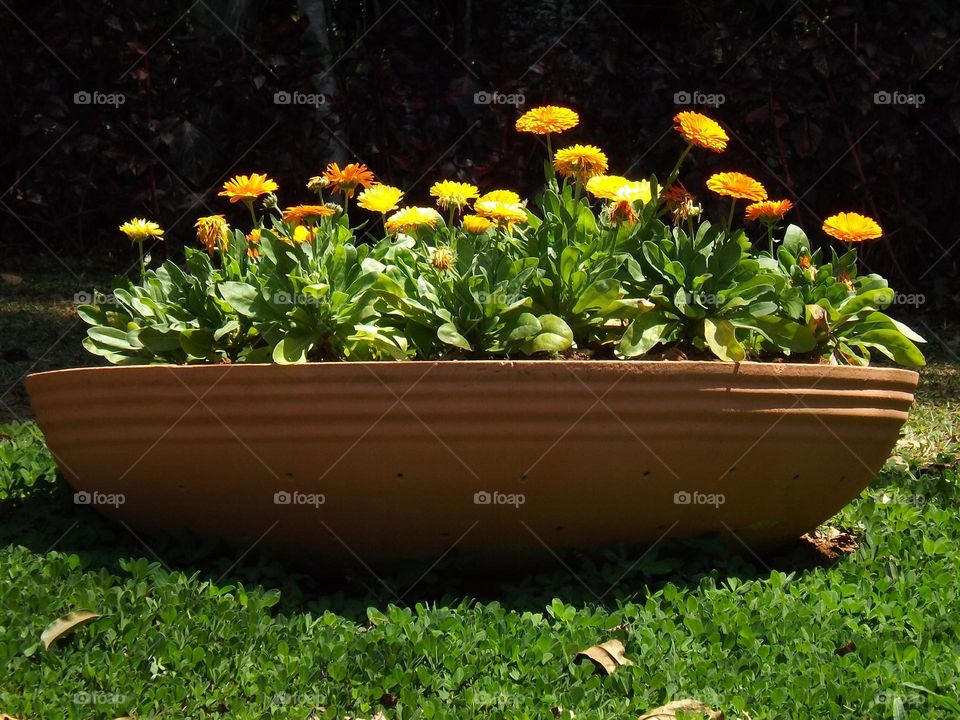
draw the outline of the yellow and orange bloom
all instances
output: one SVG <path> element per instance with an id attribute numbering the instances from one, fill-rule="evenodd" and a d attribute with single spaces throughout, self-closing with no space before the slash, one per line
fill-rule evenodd
<path id="1" fill-rule="evenodd" d="M 441 219 L 439 214 L 434 208 L 412 207 L 406 207 L 397 211 L 385 220 L 385 227 L 388 233 L 395 234 L 402 232 L 408 232 L 424 226 L 435 228 L 437 222 Z"/>
<path id="2" fill-rule="evenodd" d="M 299 205 L 286 208 L 282 214 L 283 222 L 290 224 L 299 225 L 307 221 L 325 217 L 331 216 L 336 212 L 334 208 L 326 205 Z"/>
<path id="3" fill-rule="evenodd" d="M 472 184 L 456 181 L 444 180 L 434 183 L 430 190 L 430 196 L 437 198 L 436 202 L 439 207 L 444 210 L 454 207 L 459 211 L 473 199 L 477 198 L 479 194 L 478 188 Z"/>
<path id="4" fill-rule="evenodd" d="M 197 231 L 197 238 L 211 257 L 218 248 L 222 251 L 226 251 L 229 240 L 229 229 L 224 216 L 220 214 L 202 217 L 197 220 L 194 227 Z"/>
<path id="5" fill-rule="evenodd" d="M 294 229 L 293 238 L 296 243 L 312 242 L 316 237 L 317 230 L 316 228 L 299 225 Z"/>
<path id="6" fill-rule="evenodd" d="M 579 122 L 579 115 L 571 109 L 559 106 L 541 106 L 532 109 L 523 114 L 516 122 L 516 131 L 545 135 L 562 132 L 577 126 Z"/>
<path id="7" fill-rule="evenodd" d="M 242 201 L 251 202 L 260 196 L 274 192 L 278 189 L 278 184 L 264 174 L 254 174 L 250 175 L 238 175 L 224 183 L 223 190 L 217 195 L 227 197 L 231 203 Z"/>
<path id="8" fill-rule="evenodd" d="M 609 212 L 609 217 L 611 222 L 617 224 L 626 224 L 631 225 L 637 222 L 637 216 L 632 206 L 631 202 L 624 200 L 620 200 L 613 204 Z"/>
<path id="9" fill-rule="evenodd" d="M 476 202 L 494 202 L 513 205 L 518 205 L 522 202 L 519 195 L 513 191 L 498 189 L 486 193 L 479 197 Z"/>
<path id="10" fill-rule="evenodd" d="M 753 203 L 746 207 L 745 218 L 749 221 L 759 221 L 767 223 L 771 223 L 782 219 L 787 212 L 793 208 L 793 203 L 789 200 L 786 199 L 782 200 L 766 200 Z"/>
<path id="11" fill-rule="evenodd" d="M 575 179 L 583 184 L 592 177 L 605 173 L 608 168 L 608 159 L 604 152 L 594 145 L 583 145 L 577 144 L 572 146 L 560 149 L 556 153 L 553 163 L 556 171 L 562 176 Z"/>
<path id="12" fill-rule="evenodd" d="M 691 111 L 685 111 L 677 114 L 673 119 L 677 124 L 674 129 L 690 144 L 719 153 L 724 151 L 729 141 L 729 137 L 722 127 L 715 121 L 703 114 Z"/>
<path id="13" fill-rule="evenodd" d="M 853 292 L 855 291 L 855 287 L 854 282 L 849 272 L 845 271 L 838 274 L 837 280 L 840 284 L 844 285 L 848 291 Z"/>
<path id="14" fill-rule="evenodd" d="M 747 175 L 737 172 L 722 172 L 711 175 L 706 184 L 707 188 L 719 195 L 756 202 L 766 200 L 768 196 L 765 187 L 757 180 Z"/>
<path id="15" fill-rule="evenodd" d="M 261 228 L 255 228 L 247 234 L 246 238 L 249 244 L 247 250 L 247 255 L 252 259 L 257 259 L 259 256 L 259 250 L 257 246 L 259 245 L 261 236 Z"/>
<path id="16" fill-rule="evenodd" d="M 702 207 L 696 203 L 695 198 L 681 183 L 677 182 L 661 192 L 660 199 L 664 201 L 667 209 L 671 212 L 675 225 L 690 219 L 698 217 L 702 211 Z"/>
<path id="17" fill-rule="evenodd" d="M 464 231 L 471 234 L 480 234 L 494 227 L 494 223 L 485 217 L 471 214 L 463 217 L 462 226 Z"/>
<path id="18" fill-rule="evenodd" d="M 872 218 L 852 212 L 842 212 L 827 218 L 823 225 L 824 232 L 833 237 L 844 242 L 860 242 L 881 237 L 883 232 L 881 226 Z"/>
<path id="19" fill-rule="evenodd" d="M 509 230 L 514 224 L 527 222 L 527 212 L 521 204 L 500 202 L 490 200 L 478 201 L 473 206 L 477 214 L 491 221 L 499 227 L 505 227 Z"/>
<path id="20" fill-rule="evenodd" d="M 650 184 L 648 180 L 632 181 L 621 176 L 597 175 L 588 180 L 586 186 L 587 191 L 596 197 L 617 202 L 621 201 L 634 202 L 639 201 L 645 203 L 649 202 L 652 196 Z"/>
<path id="21" fill-rule="evenodd" d="M 361 192 L 358 196 L 357 203 L 360 207 L 372 212 L 377 212 L 383 214 L 396 209 L 403 196 L 403 191 L 395 187 L 379 183 L 371 186 Z"/>
<path id="22" fill-rule="evenodd" d="M 327 165 L 322 176 L 329 184 L 332 192 L 342 192 L 349 198 L 353 198 L 357 185 L 367 189 L 372 186 L 375 180 L 374 174 L 363 163 L 351 163 L 346 165 L 341 169 L 337 163 L 332 162 Z"/>
<path id="23" fill-rule="evenodd" d="M 132 241 L 142 242 L 148 238 L 157 238 L 162 239 L 164 232 L 157 223 L 140 218 L 134 218 L 119 226 L 119 230 L 124 234 Z"/>
<path id="24" fill-rule="evenodd" d="M 453 267 L 455 260 L 455 256 L 449 247 L 443 246 L 437 246 L 431 253 L 429 259 L 432 266 L 438 270 L 445 271 L 449 270 Z"/>

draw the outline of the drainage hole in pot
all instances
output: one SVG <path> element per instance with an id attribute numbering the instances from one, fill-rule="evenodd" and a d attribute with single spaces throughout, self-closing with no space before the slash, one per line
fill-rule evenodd
<path id="1" fill-rule="evenodd" d="M 651 474 L 652 473 L 648 470 L 644 471 L 642 475 L 642 479 L 646 480 L 650 478 Z"/>
<path id="2" fill-rule="evenodd" d="M 520 478 L 521 483 L 522 482 L 526 482 L 528 480 L 528 476 L 527 474 L 523 474 Z"/>
<path id="3" fill-rule="evenodd" d="M 404 477 L 404 473 L 400 472 L 396 474 L 396 478 L 399 479 L 403 479 Z"/>
<path id="4" fill-rule="evenodd" d="M 799 474 L 795 474 L 792 479 L 795 481 L 800 479 L 800 474 L 798 473 Z"/>
<path id="5" fill-rule="evenodd" d="M 291 472 L 287 472 L 286 475 L 288 478 L 293 479 L 294 479 L 294 474 Z"/>
<path id="6" fill-rule="evenodd" d="M 559 532 L 564 530 L 564 526 L 557 526 L 555 529 L 555 531 Z"/>

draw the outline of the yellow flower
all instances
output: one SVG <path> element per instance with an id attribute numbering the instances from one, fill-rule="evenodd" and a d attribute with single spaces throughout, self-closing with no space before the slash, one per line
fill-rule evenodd
<path id="1" fill-rule="evenodd" d="M 753 203 L 747 206 L 745 216 L 747 221 L 753 221 L 760 220 L 764 222 L 771 222 L 782 219 L 787 212 L 793 207 L 793 203 L 789 200 L 767 200 Z"/>
<path id="2" fill-rule="evenodd" d="M 638 201 L 645 203 L 649 202 L 652 196 L 650 184 L 647 180 L 636 181 L 629 181 L 616 190 L 614 199 L 617 201 L 625 201 L 630 203 Z"/>
<path id="3" fill-rule="evenodd" d="M 750 176 L 737 172 L 722 172 L 711 175 L 706 184 L 707 188 L 716 193 L 725 196 L 753 201 L 767 200 L 767 191 L 761 183 Z"/>
<path id="4" fill-rule="evenodd" d="M 450 270 L 454 264 L 455 258 L 451 250 L 445 246 L 439 246 L 431 252 L 429 260 L 433 267 L 442 271 Z"/>
<path id="5" fill-rule="evenodd" d="M 530 110 L 522 115 L 516 122 L 516 129 L 521 132 L 528 132 L 541 135 L 561 132 L 575 127 L 579 122 L 579 117 L 576 112 L 565 107 L 553 106 L 541 106 Z"/>
<path id="6" fill-rule="evenodd" d="M 282 214 L 283 222 L 290 224 L 301 224 L 304 220 L 330 216 L 335 213 L 334 208 L 324 205 L 299 205 L 286 208 Z"/>
<path id="7" fill-rule="evenodd" d="M 631 202 L 640 201 L 646 203 L 651 200 L 651 190 L 649 181 L 645 180 L 639 181 L 631 181 L 621 176 L 597 175 L 587 180 L 586 187 L 588 192 L 599 198 L 615 201 L 624 201 Z"/>
<path id="8" fill-rule="evenodd" d="M 397 211 L 386 220 L 385 227 L 388 233 L 393 234 L 400 232 L 407 232 L 425 225 L 433 229 L 440 218 L 439 213 L 432 208 L 412 207 L 406 207 Z"/>
<path id="9" fill-rule="evenodd" d="M 131 241 L 142 241 L 148 237 L 157 238 L 162 238 L 164 232 L 157 223 L 139 218 L 134 218 L 119 226 L 119 230 L 127 236 Z"/>
<path id="10" fill-rule="evenodd" d="M 358 205 L 363 208 L 369 211 L 384 214 L 396 209 L 403 196 L 403 191 L 395 187 L 383 184 L 375 184 L 370 187 L 362 191 L 358 196 Z"/>
<path id="11" fill-rule="evenodd" d="M 294 229 L 293 238 L 296 243 L 302 243 L 314 240 L 316 233 L 316 229 L 301 225 L 299 225 Z"/>
<path id="12" fill-rule="evenodd" d="M 514 223 L 522 223 L 527 221 L 527 213 L 521 205 L 492 201 L 478 201 L 475 203 L 474 208 L 478 215 L 486 218 L 501 227 L 511 228 Z"/>
<path id="13" fill-rule="evenodd" d="M 822 228 L 828 235 L 845 242 L 860 242 L 881 237 L 883 232 L 881 227 L 874 219 L 852 212 L 842 212 L 826 218 Z"/>
<path id="14" fill-rule="evenodd" d="M 240 201 L 251 201 L 262 195 L 276 191 L 278 187 L 276 182 L 268 178 L 266 174 L 253 174 L 251 175 L 238 175 L 223 184 L 223 190 L 217 195 L 229 198 L 231 204 Z"/>
<path id="15" fill-rule="evenodd" d="M 462 224 L 464 230 L 469 233 L 474 234 L 480 234 L 490 229 L 494 224 L 486 218 L 478 215 L 467 215 L 463 217 Z"/>
<path id="16" fill-rule="evenodd" d="M 228 243 L 228 226 L 223 215 L 218 215 L 220 214 L 199 218 L 196 222 L 194 227 L 197 229 L 197 237 L 208 253 L 212 256 L 218 247 L 222 252 L 226 250 Z"/>
<path id="17" fill-rule="evenodd" d="M 337 163 L 331 161 L 324 170 L 323 177 L 329 182 L 332 192 L 344 192 L 348 198 L 352 198 L 358 185 L 364 188 L 369 188 L 374 182 L 375 178 L 373 173 L 363 163 L 351 163 L 346 165 L 341 169 Z"/>
<path id="18" fill-rule="evenodd" d="M 495 202 L 507 204 L 520 204 L 521 200 L 520 196 L 515 192 L 508 190 L 494 190 L 484 194 L 477 199 L 477 202 Z"/>
<path id="19" fill-rule="evenodd" d="M 690 111 L 677 113 L 673 120 L 677 123 L 675 130 L 682 135 L 688 143 L 719 153 L 725 149 L 729 139 L 725 131 L 717 122 L 702 114 Z"/>
<path id="20" fill-rule="evenodd" d="M 607 157 L 597 146 L 576 144 L 572 146 L 558 150 L 554 159 L 554 167 L 558 173 L 566 177 L 573 177 L 583 183 L 590 178 L 606 172 L 608 165 Z"/>
<path id="21" fill-rule="evenodd" d="M 437 198 L 437 205 L 442 209 L 447 209 L 451 206 L 455 206 L 459 212 L 471 199 L 478 197 L 478 188 L 472 184 L 447 180 L 437 182 L 430 188 L 430 195 Z"/>

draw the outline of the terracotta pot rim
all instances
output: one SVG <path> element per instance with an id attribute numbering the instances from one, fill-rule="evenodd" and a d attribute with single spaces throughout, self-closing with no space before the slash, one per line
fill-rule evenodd
<path id="1" fill-rule="evenodd" d="M 176 371 L 201 372 L 217 369 L 258 368 L 274 367 L 277 372 L 289 372 L 297 369 L 322 367 L 341 368 L 405 367 L 450 366 L 527 368 L 531 367 L 624 368 L 659 369 L 671 368 L 700 372 L 763 374 L 765 370 L 803 376 L 833 375 L 839 378 L 862 379 L 883 377 L 916 383 L 920 374 L 915 370 L 903 367 L 836 365 L 809 363 L 774 362 L 754 362 L 730 363 L 721 361 L 687 360 L 656 360 L 500 359 L 465 360 L 347 361 L 328 361 L 283 365 L 272 363 L 202 364 L 189 365 L 175 364 L 155 364 L 75 367 L 30 373 L 27 378 L 42 378 L 87 373 L 132 373 L 149 369 L 165 368 Z"/>

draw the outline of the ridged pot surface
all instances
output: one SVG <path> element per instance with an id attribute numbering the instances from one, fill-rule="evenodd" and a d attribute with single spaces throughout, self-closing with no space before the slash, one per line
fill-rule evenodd
<path id="1" fill-rule="evenodd" d="M 917 373 L 898 369 L 760 363 L 567 361 L 325 363 L 301 365 L 142 366 L 76 369 L 35 374 L 26 380 L 36 416 L 77 500 L 143 531 L 186 527 L 203 534 L 297 546 L 330 559 L 381 559 L 438 556 L 451 550 L 497 554 L 596 547 L 715 532 L 734 536 L 753 549 L 794 539 L 835 514 L 874 478 L 897 440 L 913 398 Z"/>

